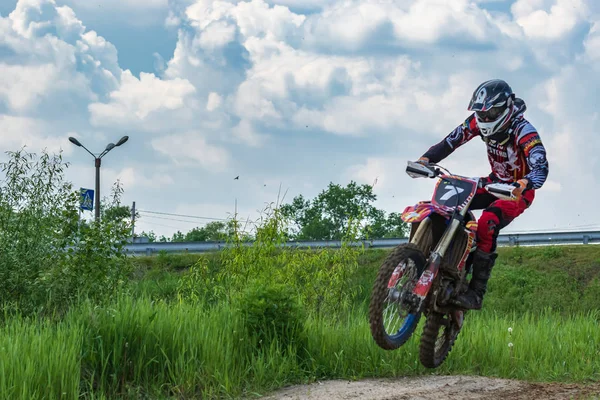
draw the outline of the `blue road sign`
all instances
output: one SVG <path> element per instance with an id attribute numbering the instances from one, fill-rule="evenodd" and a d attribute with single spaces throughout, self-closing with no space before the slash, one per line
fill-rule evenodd
<path id="1" fill-rule="evenodd" d="M 80 209 L 83 210 L 93 211 L 94 201 L 94 190 L 82 188 L 80 188 L 81 198 L 80 205 Z"/>

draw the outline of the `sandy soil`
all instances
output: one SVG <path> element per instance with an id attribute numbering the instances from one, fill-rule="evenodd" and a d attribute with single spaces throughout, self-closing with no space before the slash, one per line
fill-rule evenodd
<path id="1" fill-rule="evenodd" d="M 522 400 L 543 399 L 600 399 L 600 384 L 586 385 L 581 384 L 531 383 L 513 380 L 498 379 L 473 376 L 423 376 L 394 379 L 371 379 L 352 382 L 339 380 L 320 382 L 314 384 L 293 386 L 279 390 L 263 398 L 272 400 L 315 399 L 337 400 L 344 399 L 409 400 L 450 399 L 472 400 L 487 399 L 499 399 L 503 400 L 516 399 Z"/>

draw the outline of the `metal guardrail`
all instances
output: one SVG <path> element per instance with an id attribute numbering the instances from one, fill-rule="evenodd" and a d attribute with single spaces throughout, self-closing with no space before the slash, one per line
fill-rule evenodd
<path id="1" fill-rule="evenodd" d="M 522 246 L 543 245 L 586 244 L 600 244 L 600 231 L 589 231 L 587 232 L 564 232 L 499 234 L 497 242 L 499 246 L 513 246 L 518 245 Z M 125 246 L 125 251 L 133 255 L 140 254 L 151 255 L 163 251 L 167 253 L 201 253 L 221 250 L 229 245 L 224 242 L 154 242 L 152 243 L 131 243 Z M 358 241 L 350 244 L 354 246 L 364 245 L 365 248 L 391 248 L 408 241 L 405 237 L 396 239 L 378 239 Z M 289 241 L 283 247 L 302 248 L 337 248 L 341 247 L 341 241 Z M 253 242 L 248 242 L 243 244 L 250 247 Z"/>

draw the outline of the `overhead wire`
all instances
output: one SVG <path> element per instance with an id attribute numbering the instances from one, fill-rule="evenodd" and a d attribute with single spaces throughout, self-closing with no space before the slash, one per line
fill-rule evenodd
<path id="1" fill-rule="evenodd" d="M 219 218 L 200 216 L 187 215 L 181 214 L 169 213 L 153 211 L 143 210 L 136 210 L 142 213 L 154 214 L 161 215 L 173 216 L 189 218 L 201 219 L 212 220 L 221 221 L 225 221 L 228 219 L 224 218 Z"/>
<path id="2" fill-rule="evenodd" d="M 174 229 L 181 229 L 179 228 L 174 226 L 168 225 L 166 225 L 150 221 L 151 222 L 147 221 L 139 220 L 140 221 L 136 221 L 136 226 L 139 222 L 139 224 L 144 224 L 152 226 L 157 226 L 169 228 Z"/>
<path id="3" fill-rule="evenodd" d="M 143 215 L 144 218 L 160 219 L 163 220 L 174 221 L 187 223 L 199 225 L 205 225 L 209 223 L 210 222 L 196 221 L 192 221 L 179 219 L 162 217 L 155 216 L 149 215 Z"/>

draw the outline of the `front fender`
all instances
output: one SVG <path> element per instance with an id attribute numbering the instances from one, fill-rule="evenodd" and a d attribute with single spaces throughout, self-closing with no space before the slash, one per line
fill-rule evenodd
<path id="1" fill-rule="evenodd" d="M 402 220 L 407 223 L 416 223 L 420 222 L 430 215 L 435 211 L 435 206 L 428 201 L 422 201 L 413 206 L 407 206 L 401 215 Z"/>

